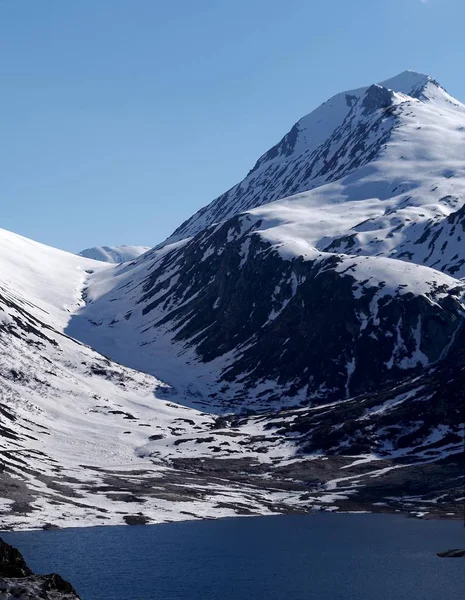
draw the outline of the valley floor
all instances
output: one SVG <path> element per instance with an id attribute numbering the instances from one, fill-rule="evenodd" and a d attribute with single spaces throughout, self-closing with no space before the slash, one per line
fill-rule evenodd
<path id="1" fill-rule="evenodd" d="M 292 457 L 276 454 L 268 463 L 260 461 L 259 452 L 265 448 L 264 441 L 252 441 L 244 433 L 227 429 L 209 430 L 208 437 L 187 440 L 184 434 L 178 434 L 180 443 L 208 444 L 212 454 L 221 451 L 221 443 L 234 437 L 237 442 L 255 446 L 256 454 L 249 451 L 249 456 L 211 458 L 202 453 L 163 459 L 152 448 L 150 458 L 142 457 L 129 465 L 108 467 L 84 464 L 72 469 L 59 466 L 56 460 L 27 450 L 20 453 L 2 453 L 3 470 L 0 487 L 2 528 L 15 530 L 60 527 L 156 523 L 225 517 L 299 513 L 317 511 L 370 512 L 394 512 L 425 518 L 458 519 L 462 517 L 463 501 L 455 488 L 444 493 L 444 479 L 458 479 L 463 471 L 463 461 L 460 456 L 447 458 L 442 463 L 404 464 L 400 461 L 376 459 L 372 457 Z M 425 480 L 433 491 L 425 495 Z M 435 488 L 442 489 L 442 493 L 434 492 Z"/>

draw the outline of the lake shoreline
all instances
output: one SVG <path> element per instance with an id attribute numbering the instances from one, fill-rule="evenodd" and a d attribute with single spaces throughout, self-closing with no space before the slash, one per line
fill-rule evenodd
<path id="1" fill-rule="evenodd" d="M 317 509 L 308 511 L 303 511 L 295 510 L 287 512 L 279 512 L 268 514 L 238 514 L 231 516 L 205 517 L 191 518 L 167 521 L 139 523 L 123 523 L 81 524 L 77 523 L 69 526 L 56 526 L 48 522 L 43 525 L 35 527 L 13 528 L 0 529 L 0 536 L 5 533 L 38 532 L 42 531 L 46 533 L 53 531 L 82 530 L 121 527 L 150 527 L 164 525 L 170 525 L 190 523 L 223 521 L 241 519 L 257 519 L 269 517 L 310 516 L 316 516 L 321 514 L 342 515 L 354 516 L 359 515 L 382 515 L 399 517 L 421 521 L 457 522 L 459 523 L 464 521 L 463 516 L 459 514 L 446 516 L 434 514 L 425 514 L 419 515 L 412 512 L 396 510 L 383 510 L 379 506 L 380 510 L 370 511 L 362 509 L 350 511 Z"/>
<path id="2" fill-rule="evenodd" d="M 18 548 L 33 571 L 37 573 L 55 571 L 72 584 L 84 600 L 126 600 L 131 597 L 147 600 L 248 600 L 251 596 L 257 600 L 282 600 L 285 596 L 297 600 L 332 600 L 343 597 L 347 600 L 373 600 L 373 589 L 378 600 L 410 600 L 415 597 L 424 600 L 460 597 L 465 585 L 464 561 L 440 558 L 437 554 L 464 547 L 465 535 L 461 523 L 442 520 L 409 519 L 400 514 L 357 514 L 317 512 L 305 515 L 281 515 L 280 519 L 273 518 L 241 519 L 233 518 L 160 524 L 144 527 L 106 526 L 49 531 L 46 536 L 37 531 L 8 532 L 1 535 L 7 543 Z"/>

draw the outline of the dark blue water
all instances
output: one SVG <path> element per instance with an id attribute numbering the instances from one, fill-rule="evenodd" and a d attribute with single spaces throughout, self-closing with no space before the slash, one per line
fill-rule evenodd
<path id="1" fill-rule="evenodd" d="M 139 527 L 107 527 L 44 532 L 26 532 L 2 534 L 6 541 L 20 548 L 31 567 L 38 572 L 58 572 L 72 582 L 85 600 L 376 600 L 462 600 L 465 596 L 465 559 L 437 559 L 436 552 L 465 545 L 465 530 L 459 522 L 424 521 L 384 515 L 346 515 L 318 514 L 306 516 L 291 516 L 195 522 Z"/>

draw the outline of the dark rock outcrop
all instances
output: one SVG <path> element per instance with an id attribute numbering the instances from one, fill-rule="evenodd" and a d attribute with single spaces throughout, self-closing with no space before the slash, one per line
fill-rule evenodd
<path id="1" fill-rule="evenodd" d="M 443 558 L 465 558 L 465 549 L 459 550 L 461 549 L 452 549 L 454 550 L 450 550 L 443 552 L 438 553 L 437 556 Z"/>
<path id="2" fill-rule="evenodd" d="M 0 539 L 0 578 L 21 578 L 30 576 L 33 574 L 27 565 L 19 551 L 6 543 Z"/>
<path id="3" fill-rule="evenodd" d="M 19 598 L 22 600 L 36 600 L 40 599 L 49 600 L 79 600 L 79 597 L 71 584 L 65 581 L 61 576 L 56 574 L 42 575 L 35 575 L 27 565 L 19 551 L 0 539 L 0 597 L 4 600 L 11 600 Z"/>

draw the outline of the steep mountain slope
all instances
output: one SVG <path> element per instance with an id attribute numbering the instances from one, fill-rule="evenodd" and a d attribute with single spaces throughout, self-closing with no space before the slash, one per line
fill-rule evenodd
<path id="1" fill-rule="evenodd" d="M 446 354 L 463 319 L 465 286 L 458 280 L 428 268 L 379 257 L 352 257 L 321 252 L 300 244 L 298 238 L 288 243 L 270 244 L 256 229 L 257 223 L 245 215 L 203 232 L 186 243 L 150 253 L 136 265 L 118 269 L 118 284 L 114 286 L 113 271 L 90 276 L 90 285 L 86 293 L 88 304 L 70 322 L 67 332 L 122 363 L 156 375 L 171 386 L 171 397 L 182 403 L 212 410 L 268 409 L 342 398 L 377 387 L 386 380 L 402 377 L 439 359 Z"/>
<path id="2" fill-rule="evenodd" d="M 362 167 L 378 156 L 397 128 L 404 124 L 398 122 L 403 108 L 404 115 L 409 113 L 414 105 L 440 104 L 444 108 L 452 107 L 463 112 L 463 106 L 451 97 L 431 77 L 413 72 L 406 72 L 376 85 L 338 94 L 295 124 L 288 134 L 275 146 L 263 155 L 243 181 L 202 209 L 178 228 L 170 238 L 167 243 L 194 235 L 210 224 L 223 221 L 240 212 L 336 181 Z M 386 188 L 397 178 L 387 182 Z M 426 146 L 421 151 L 429 151 Z"/>
<path id="3" fill-rule="evenodd" d="M 399 91 L 376 85 L 337 97 L 301 121 L 293 145 L 287 139 L 259 160 L 248 181 L 233 189 L 252 193 L 247 202 L 216 201 L 172 237 L 191 234 L 211 220 L 227 220 L 207 227 L 189 238 L 169 243 L 145 255 L 133 265 L 89 277 L 87 296 L 90 302 L 70 323 L 68 332 L 119 361 L 162 378 L 182 402 L 216 410 L 264 409 L 347 397 L 403 377 L 448 355 L 463 318 L 463 253 L 460 249 L 465 178 L 465 109 L 431 78 L 409 72 L 384 83 Z M 258 180 L 274 173 L 272 186 L 277 195 L 296 188 L 288 187 L 287 168 L 293 173 L 314 172 L 317 163 L 332 167 L 322 177 L 300 178 L 299 186 L 315 188 L 271 203 Z M 231 216 L 237 209 L 258 205 L 242 215 Z M 315 139 L 309 134 L 316 127 Z"/>
<path id="4" fill-rule="evenodd" d="M 72 307 L 81 303 L 79 290 L 84 274 L 91 276 L 97 266 L 102 278 L 116 268 L 54 250 L 2 231 L 0 245 L 8 260 L 2 262 L 0 305 L 0 518 L 3 528 L 20 528 L 154 522 L 243 514 L 259 514 L 341 508 L 347 510 L 401 510 L 412 514 L 459 515 L 463 467 L 461 460 L 461 404 L 465 366 L 463 353 L 453 353 L 453 359 L 402 383 L 360 397 L 314 407 L 248 417 L 217 417 L 161 400 L 171 391 L 162 381 L 119 365 L 62 333 Z M 462 327 L 457 332 L 457 347 L 463 347 L 464 336 Z M 434 284 L 423 284 L 428 293 L 434 294 Z M 56 268 L 60 282 L 47 265 Z M 409 496 L 405 495 L 405 482 L 409 482 Z M 16 257 L 13 268 L 7 262 Z M 35 301 L 23 297 L 26 291 Z"/>
<path id="5" fill-rule="evenodd" d="M 85 249 L 78 255 L 88 258 L 109 263 L 114 263 L 118 264 L 134 260 L 149 250 L 149 247 L 141 246 L 135 246 L 122 245 L 118 246 L 103 246 Z"/>

